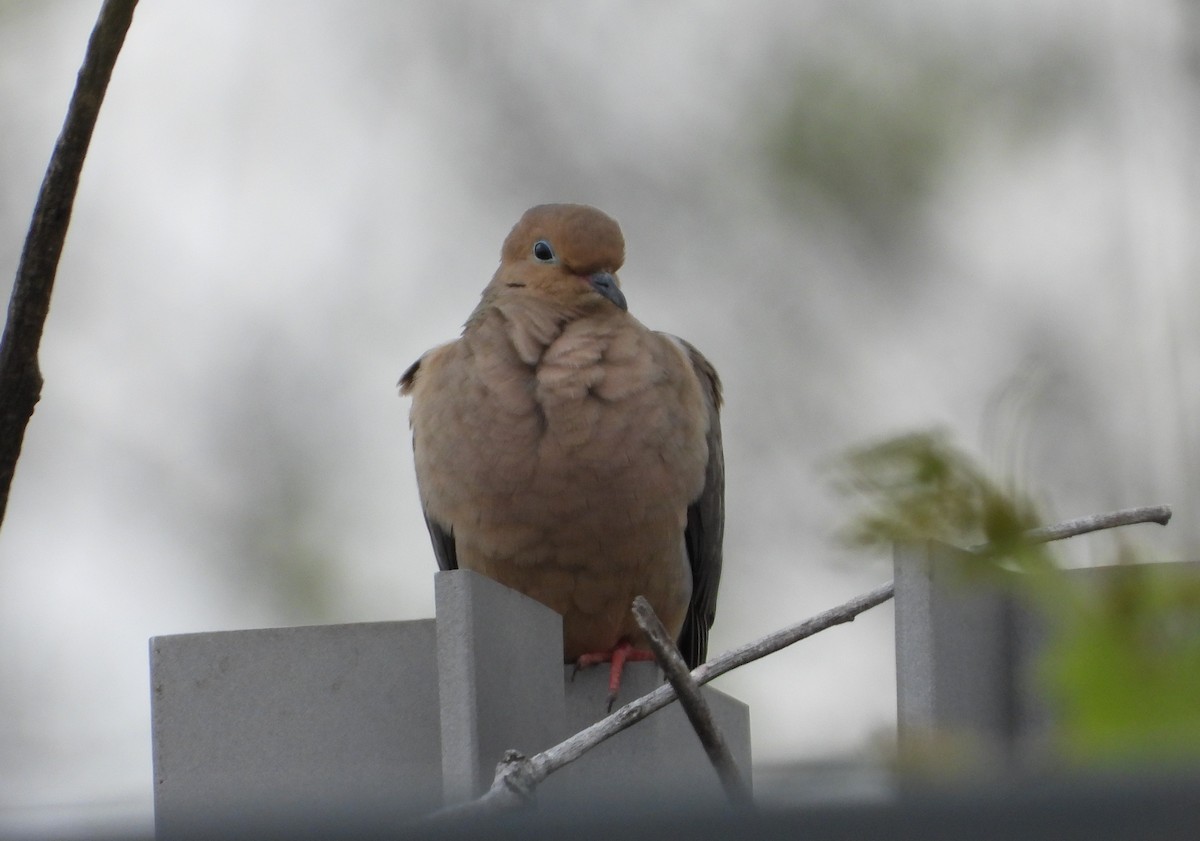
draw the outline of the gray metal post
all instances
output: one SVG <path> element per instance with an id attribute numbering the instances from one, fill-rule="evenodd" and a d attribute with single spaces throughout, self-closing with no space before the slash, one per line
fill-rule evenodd
<path id="1" fill-rule="evenodd" d="M 994 579 L 967 580 L 962 573 L 967 553 L 949 546 L 934 543 L 895 547 L 895 613 L 898 721 L 901 750 L 924 748 L 952 756 L 959 768 L 973 764 L 977 770 L 1012 770 L 1054 758 L 1052 706 L 1038 678 L 1038 661 L 1049 640 L 1050 619 L 1035 606 L 1002 589 Z M 1065 571 L 1071 586 L 1084 589 L 1100 586 L 1124 570 L 1120 567 L 1098 567 Z M 1200 574 L 1200 565 L 1191 562 L 1157 565 L 1185 579 Z"/>
<path id="2" fill-rule="evenodd" d="M 164 636 L 151 639 L 152 724 L 156 825 L 159 841 L 189 835 L 189 829 L 216 821 L 246 825 L 284 816 L 356 812 L 391 821 L 413 816 L 482 794 L 507 748 L 532 755 L 605 716 L 606 667 L 585 671 L 572 680 L 563 660 L 561 618 L 542 605 L 471 572 L 439 572 L 436 581 L 437 619 Z M 538 793 L 540 802 L 570 805 L 611 797 L 648 800 L 721 797 L 718 780 L 682 710 L 676 704 L 649 717 L 551 777 Z M 737 761 L 750 779 L 749 714 L 745 705 L 706 686 L 705 691 Z M 620 704 L 660 686 L 662 678 L 652 663 L 629 664 Z"/>
<path id="3" fill-rule="evenodd" d="M 902 747 L 935 737 L 944 744 L 948 738 L 966 749 L 992 752 L 1005 749 L 1015 737 L 1017 708 L 1014 681 L 1017 659 L 1013 603 L 993 585 L 966 582 L 960 570 L 967 553 L 949 546 L 930 543 L 898 546 L 895 551 L 895 631 L 899 738 Z"/>
<path id="4" fill-rule="evenodd" d="M 490 787 L 497 764 L 507 749 L 519 749 L 529 755 L 552 745 L 564 737 L 564 708 L 561 667 L 563 646 L 561 616 L 536 601 L 471 571 L 438 572 L 435 582 L 437 622 L 438 675 L 441 701 L 442 767 L 446 805 L 476 798 Z"/>
<path id="5" fill-rule="evenodd" d="M 433 620 L 176 635 L 150 640 L 156 833 L 160 839 L 189 834 L 189 827 L 218 815 L 249 822 L 292 811 L 360 809 L 370 813 L 419 814 L 441 803 L 441 774 L 429 771 L 440 763 L 439 713 Z"/>

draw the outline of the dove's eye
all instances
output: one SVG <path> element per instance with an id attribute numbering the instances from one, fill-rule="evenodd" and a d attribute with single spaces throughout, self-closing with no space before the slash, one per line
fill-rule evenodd
<path id="1" fill-rule="evenodd" d="M 553 250 L 548 241 L 544 240 L 538 240 L 533 247 L 533 255 L 538 261 L 547 263 L 552 262 L 555 258 Z"/>

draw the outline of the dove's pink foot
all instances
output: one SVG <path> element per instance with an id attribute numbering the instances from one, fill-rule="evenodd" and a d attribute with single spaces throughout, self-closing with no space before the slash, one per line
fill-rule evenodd
<path id="1" fill-rule="evenodd" d="M 607 710 L 611 711 L 619 692 L 623 669 L 626 662 L 635 661 L 654 661 L 654 656 L 651 652 L 637 649 L 626 639 L 622 639 L 612 650 L 605 652 L 586 653 L 577 658 L 575 665 L 575 672 L 605 662 L 610 662 L 610 669 L 607 702 Z"/>

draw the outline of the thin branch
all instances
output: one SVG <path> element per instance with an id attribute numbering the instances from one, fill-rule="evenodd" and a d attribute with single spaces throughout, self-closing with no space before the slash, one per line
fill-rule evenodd
<path id="1" fill-rule="evenodd" d="M 1140 523 L 1156 523 L 1163 526 L 1167 525 L 1172 515 L 1170 506 L 1161 505 L 1121 510 L 1104 514 L 1092 515 L 1062 522 L 1055 525 L 1036 528 L 1025 533 L 1025 538 L 1031 542 L 1038 543 L 1055 541 L 1091 532 Z"/>
<path id="2" fill-rule="evenodd" d="M 716 771 L 728 798 L 733 805 L 740 808 L 753 808 L 753 798 L 734 760 L 723 734 L 715 722 L 710 709 L 697 684 L 693 679 L 675 643 L 647 600 L 640 595 L 635 598 L 632 608 L 636 621 L 645 633 L 659 665 L 674 689 L 683 708 Z"/>
<path id="3" fill-rule="evenodd" d="M 518 807 L 528 802 L 534 789 L 551 773 L 579 758 L 593 747 L 671 703 L 677 696 L 674 687 L 668 683 L 630 703 L 557 745 L 528 758 L 510 750 L 499 765 L 492 786 L 478 799 L 433 813 L 426 820 L 437 822 L 486 815 Z M 767 656 L 828 628 L 853 621 L 858 615 L 891 599 L 894 595 L 894 581 L 881 586 L 811 618 L 728 652 L 694 669 L 690 675 L 697 685 L 702 685 L 734 669 Z M 1027 534 L 1031 540 L 1042 542 L 1120 526 L 1146 522 L 1167 523 L 1171 512 L 1166 506 L 1125 510 L 1068 521 L 1052 526 L 1032 530 Z"/>
<path id="4" fill-rule="evenodd" d="M 11 293 L 7 319 L 0 345 L 0 518 L 2 522 L 25 431 L 40 395 L 43 382 L 37 356 L 58 265 L 69 223 L 81 171 L 103 98 L 133 15 L 137 0 L 105 0 L 90 38 L 62 130 L 51 157 L 36 204 Z"/>
<path id="5" fill-rule="evenodd" d="M 579 758 L 592 748 L 676 700 L 676 690 L 668 683 L 631 702 L 564 741 L 529 758 L 511 754 L 499 765 L 492 786 L 478 799 L 438 811 L 428 817 L 432 821 L 453 820 L 492 813 L 518 807 L 529 800 L 525 792 L 538 785 L 551 773 Z M 693 670 L 690 675 L 699 686 L 727 672 L 779 650 L 827 628 L 852 621 L 857 615 L 890 599 L 894 591 L 893 584 L 888 584 L 805 621 L 729 652 Z"/>

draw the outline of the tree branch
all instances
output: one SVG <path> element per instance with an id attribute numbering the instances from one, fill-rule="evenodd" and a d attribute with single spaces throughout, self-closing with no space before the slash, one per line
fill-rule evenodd
<path id="1" fill-rule="evenodd" d="M 498 812 L 517 807 L 529 801 L 527 791 L 539 784 L 551 773 L 579 758 L 590 749 L 676 700 L 676 690 L 668 683 L 627 704 L 566 740 L 529 758 L 511 751 L 498 766 L 496 776 L 490 789 L 478 799 L 438 811 L 429 816 L 429 821 L 454 820 Z M 691 676 L 697 685 L 702 685 L 727 672 L 779 650 L 829 627 L 851 621 L 859 614 L 891 598 L 894 591 L 892 582 L 803 622 L 731 651 L 692 670 Z"/>
<path id="2" fill-rule="evenodd" d="M 733 805 L 740 808 L 754 808 L 752 796 L 733 758 L 722 732 L 716 724 L 698 685 L 693 679 L 675 643 L 647 600 L 640 595 L 635 598 L 632 608 L 636 621 L 645 633 L 659 665 L 674 689 L 683 708 L 716 771 L 728 798 Z"/>
<path id="3" fill-rule="evenodd" d="M 515 808 L 529 802 L 533 790 L 551 773 L 577 759 L 593 747 L 671 703 L 677 696 L 673 685 L 667 684 L 630 703 L 557 745 L 528 758 L 514 751 L 509 751 L 498 767 L 492 786 L 478 799 L 433 813 L 426 820 L 439 821 L 475 817 Z M 811 618 L 728 652 L 692 670 L 691 676 L 696 685 L 702 685 L 732 670 L 773 653 L 826 629 L 852 621 L 860 614 L 889 600 L 894 596 L 894 582 L 888 583 Z M 1125 510 L 1082 518 L 1032 530 L 1026 534 L 1033 542 L 1044 542 L 1115 527 L 1146 522 L 1166 524 L 1171 514 L 1169 507 L 1160 506 Z"/>
<path id="4" fill-rule="evenodd" d="M 43 382 L 37 356 L 54 282 L 69 223 L 83 163 L 111 74 L 132 19 L 136 0 L 105 0 L 90 38 L 62 130 L 51 157 L 36 204 L 11 293 L 7 319 L 0 343 L 0 518 L 2 522 L 25 431 L 40 395 Z"/>
<path id="5" fill-rule="evenodd" d="M 1051 542 L 1091 532 L 1140 523 L 1155 523 L 1166 526 L 1173 514 L 1169 506 L 1161 505 L 1120 510 L 1104 514 L 1092 515 L 1062 522 L 1054 525 L 1036 528 L 1025 533 L 1025 538 L 1034 543 Z"/>

